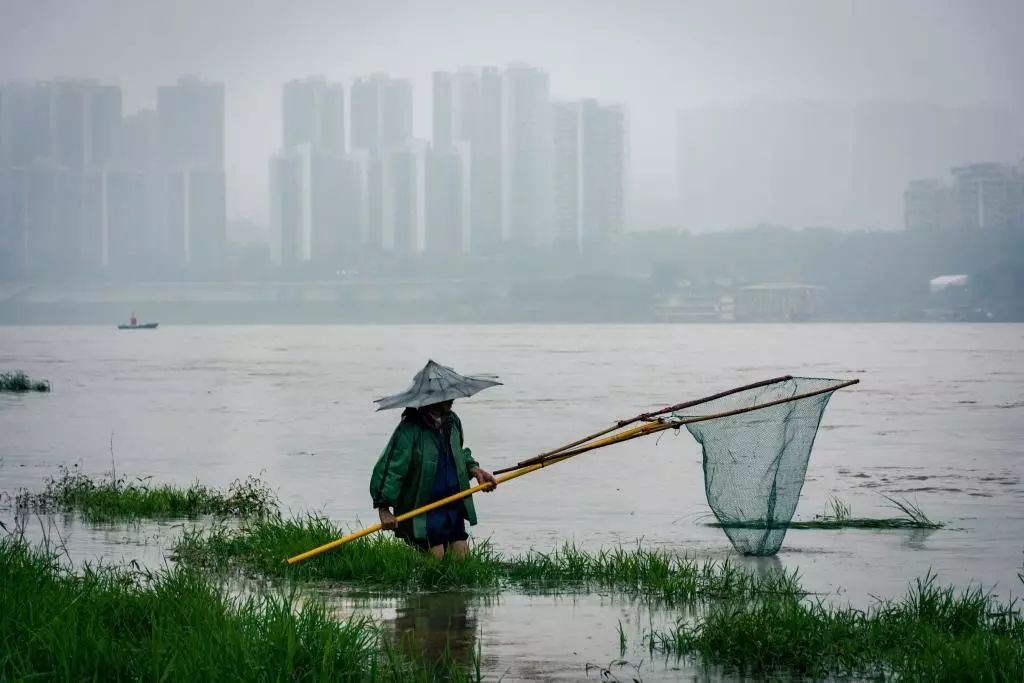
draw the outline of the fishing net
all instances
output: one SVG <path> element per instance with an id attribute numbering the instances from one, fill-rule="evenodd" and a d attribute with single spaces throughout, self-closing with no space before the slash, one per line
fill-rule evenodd
<path id="1" fill-rule="evenodd" d="M 809 458 L 821 418 L 833 392 L 847 384 L 840 380 L 809 378 L 785 378 L 769 384 L 738 391 L 673 414 L 673 418 L 683 421 L 707 418 L 686 423 L 686 427 L 702 446 L 706 494 L 710 507 L 736 550 L 747 555 L 774 555 L 781 546 L 796 508 L 804 481 Z"/>

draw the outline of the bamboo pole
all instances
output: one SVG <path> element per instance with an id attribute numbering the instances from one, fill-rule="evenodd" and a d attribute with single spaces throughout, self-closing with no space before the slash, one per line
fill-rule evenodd
<path id="1" fill-rule="evenodd" d="M 589 442 L 581 442 L 571 449 L 555 452 L 546 458 L 508 470 L 502 470 L 503 474 L 497 477 L 497 483 L 503 483 L 584 453 L 611 445 L 690 424 L 739 415 L 836 391 L 859 383 L 859 379 L 853 379 L 822 389 L 769 402 L 712 414 L 670 419 L 640 416 L 632 421 L 641 419 L 648 420 L 643 424 L 612 435 Z M 383 529 L 381 524 L 377 523 L 285 560 L 290 566 L 347 543 Z M 489 483 L 474 486 L 447 497 L 402 514 L 396 517 L 396 522 L 402 522 L 492 487 Z M 706 401 L 688 402 L 690 407 Z M 688 404 L 678 404 L 674 409 L 681 409 Z M 770 380 L 759 384 L 764 385 L 779 380 Z"/>
<path id="2" fill-rule="evenodd" d="M 585 448 L 524 467 L 497 477 L 498 483 L 504 483 L 584 452 L 650 433 L 651 424 L 646 424 L 602 440 L 599 445 L 589 445 Z M 382 524 L 378 523 L 346 535 L 328 543 L 287 559 L 288 564 L 293 565 L 332 549 L 383 529 Z M 493 487 L 489 482 L 468 488 L 457 493 L 402 514 L 396 517 L 396 522 L 402 522 L 435 509 Z"/>
<path id="3" fill-rule="evenodd" d="M 576 447 L 621 428 L 642 420 L 649 420 L 656 417 L 706 403 L 744 391 L 787 381 L 793 379 L 792 375 L 785 375 L 734 388 L 704 397 L 666 407 L 652 412 L 642 413 L 632 418 L 622 420 L 602 430 L 557 448 L 519 462 L 515 465 L 495 471 L 495 475 L 512 471 L 528 465 L 543 461 L 559 453 Z"/>
<path id="4" fill-rule="evenodd" d="M 697 415 L 685 418 L 675 418 L 671 419 L 659 418 L 655 421 L 647 423 L 651 428 L 641 433 L 629 433 L 642 428 L 635 428 L 609 439 L 614 439 L 605 443 L 597 442 L 574 449 L 558 453 L 545 460 L 536 460 L 529 465 L 542 464 L 549 461 L 559 461 L 565 457 L 569 457 L 614 443 L 624 441 L 669 429 L 675 429 L 689 424 L 735 416 L 833 392 L 859 383 L 859 378 L 842 382 L 826 388 L 794 396 L 786 397 L 769 402 L 705 415 Z"/>

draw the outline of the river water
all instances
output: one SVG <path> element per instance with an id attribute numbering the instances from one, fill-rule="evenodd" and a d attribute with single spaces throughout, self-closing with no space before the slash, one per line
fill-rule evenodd
<path id="1" fill-rule="evenodd" d="M 219 487 L 252 473 L 265 478 L 292 512 L 319 511 L 355 528 L 375 520 L 368 492 L 369 472 L 399 415 L 373 412 L 372 399 L 403 390 L 428 357 L 467 373 L 496 372 L 506 384 L 456 404 L 475 455 L 485 467 L 499 468 L 640 412 L 781 374 L 860 379 L 861 384 L 836 394 L 825 412 L 796 518 L 812 518 L 833 495 L 850 504 L 856 516 L 894 516 L 881 493 L 907 498 L 948 527 L 935 531 L 790 531 L 777 558 L 756 560 L 756 567 L 799 569 L 806 586 L 837 601 L 867 604 L 876 597 L 900 596 L 913 579 L 933 570 L 943 583 L 980 584 L 1002 597 L 1024 593 L 1018 577 L 1024 554 L 1024 325 L 701 325 L 518 326 L 295 326 L 169 327 L 151 331 L 120 331 L 106 327 L 0 327 L 0 370 L 20 369 L 53 383 L 52 394 L 0 395 L 0 490 L 39 489 L 60 464 L 77 465 L 90 474 L 117 473 L 185 484 L 198 480 Z M 481 521 L 472 536 L 489 539 L 502 551 L 551 548 L 568 540 L 589 548 L 642 543 L 702 557 L 730 558 L 732 550 L 722 531 L 705 526 L 709 512 L 703 489 L 700 447 L 685 431 L 613 446 L 516 480 L 476 499 Z M 626 658 L 640 669 L 615 669 L 621 678 L 687 680 L 709 674 L 678 662 L 650 657 L 639 643 L 643 632 L 674 621 L 679 613 L 613 595 L 567 596 L 428 594 L 387 598 L 337 598 L 338 611 L 371 613 L 400 632 L 415 630 L 447 639 L 455 650 L 480 648 L 487 675 L 506 679 L 583 678 L 620 655 L 618 624 L 627 636 Z M 33 520 L 33 535 L 58 534 L 76 560 L 164 562 L 181 523 L 91 527 L 71 519 Z"/>

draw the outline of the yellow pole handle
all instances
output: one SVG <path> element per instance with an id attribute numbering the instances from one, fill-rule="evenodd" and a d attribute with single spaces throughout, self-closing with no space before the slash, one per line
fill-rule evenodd
<path id="1" fill-rule="evenodd" d="M 328 543 L 287 559 L 287 564 L 295 564 L 314 556 L 380 530 L 384 527 L 379 523 L 346 535 Z M 439 500 L 402 514 L 396 517 L 396 522 L 402 522 L 476 493 L 493 487 L 488 483 L 483 483 L 469 488 Z M 496 478 L 499 483 L 505 482 L 541 468 L 542 464 L 538 464 L 509 473 Z"/>
<path id="2" fill-rule="evenodd" d="M 565 460 L 585 452 L 667 428 L 669 427 L 660 423 L 648 423 L 567 452 L 562 455 L 509 472 L 496 478 L 497 483 L 504 483 L 540 469 L 548 465 Z M 378 523 L 292 557 L 286 560 L 289 565 L 293 565 L 322 553 L 378 531 L 384 527 Z M 488 482 L 468 488 L 457 493 L 402 514 L 396 517 L 396 522 L 402 522 L 471 495 L 475 493 L 493 487 Z"/>

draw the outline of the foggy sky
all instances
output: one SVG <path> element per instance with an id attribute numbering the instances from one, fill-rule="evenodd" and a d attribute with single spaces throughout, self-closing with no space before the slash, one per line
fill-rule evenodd
<path id="1" fill-rule="evenodd" d="M 949 104 L 996 104 L 1024 107 L 1024 39 L 1024 3 L 1019 0 L 807 0 L 707 2 L 450 2 L 274 2 L 263 0 L 0 0 L 0 80 L 94 77 L 123 87 L 126 114 L 155 105 L 156 87 L 189 72 L 226 83 L 226 131 L 229 217 L 266 222 L 268 157 L 280 144 L 280 86 L 290 79 L 318 73 L 348 85 L 354 77 L 380 71 L 414 79 L 417 137 L 430 138 L 430 72 L 462 66 L 527 62 L 549 70 L 554 96 L 593 97 L 628 106 L 631 132 L 631 196 L 638 211 L 670 206 L 675 199 L 675 116 L 678 109 L 766 98 L 808 98 L 853 102 L 874 99 L 927 100 Z"/>

